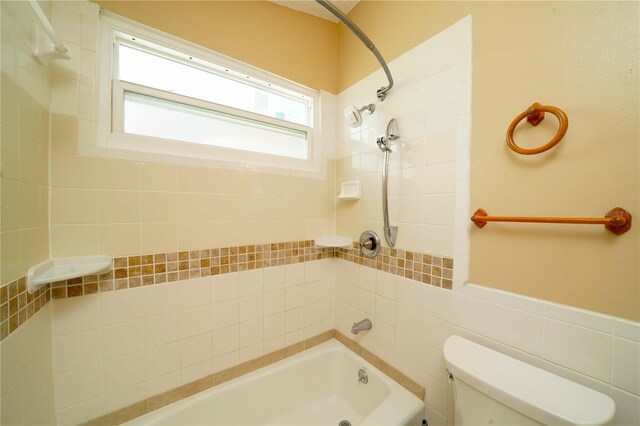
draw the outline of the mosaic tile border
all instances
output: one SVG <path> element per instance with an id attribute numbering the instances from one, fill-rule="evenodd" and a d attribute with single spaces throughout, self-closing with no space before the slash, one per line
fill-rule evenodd
<path id="1" fill-rule="evenodd" d="M 417 383 L 378 357 L 336 330 L 332 329 L 318 335 L 230 368 L 221 371 L 162 393 L 89 421 L 82 425 L 103 426 L 120 424 L 141 416 L 158 409 L 203 391 L 297 354 L 334 338 L 339 341 L 349 349 L 373 365 L 393 380 L 424 401 L 425 389 Z"/>
<path id="2" fill-rule="evenodd" d="M 352 249 L 340 248 L 335 249 L 335 257 L 403 277 L 445 289 L 452 290 L 453 258 L 437 256 L 401 249 L 382 247 L 378 255 L 373 259 L 365 257 L 361 254 L 358 244 L 354 243 Z"/>
<path id="3" fill-rule="evenodd" d="M 0 287 L 0 341 L 2 341 L 21 326 L 47 304 L 50 300 L 50 284 L 47 284 L 32 294 L 26 291 L 26 277 L 23 277 L 4 286 Z"/>
<path id="4" fill-rule="evenodd" d="M 7 337 L 52 299 L 57 299 L 173 282 L 201 277 L 337 257 L 344 260 L 445 289 L 452 290 L 453 259 L 406 250 L 384 247 L 375 259 L 363 257 L 356 242 L 351 249 L 316 247 L 313 240 L 298 241 L 226 247 L 211 249 L 152 254 L 114 258 L 112 271 L 99 275 L 90 275 L 47 284 L 32 295 L 26 291 L 26 278 L 23 277 L 0 288 L 0 342 Z"/>
<path id="5" fill-rule="evenodd" d="M 104 274 L 87 276 L 51 283 L 52 298 L 56 299 L 139 287 L 173 282 L 202 277 L 304 262 L 334 257 L 333 249 L 316 247 L 312 240 L 228 247 L 202 250 L 173 252 L 114 258 L 112 270 Z"/>

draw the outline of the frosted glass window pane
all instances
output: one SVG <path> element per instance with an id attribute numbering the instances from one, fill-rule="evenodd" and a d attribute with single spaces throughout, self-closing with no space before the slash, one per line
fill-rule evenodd
<path id="1" fill-rule="evenodd" d="M 305 101 L 293 99 L 287 96 L 265 90 L 228 77 L 155 54 L 122 44 L 120 44 L 118 50 L 118 79 L 158 89 L 236 108 L 303 125 L 310 125 L 309 113 L 309 104 Z"/>
<path id="2" fill-rule="evenodd" d="M 205 109 L 137 93 L 124 91 L 124 132 L 132 134 L 175 140 L 219 147 L 236 149 L 299 159 L 308 159 L 306 132 L 295 130 Z"/>

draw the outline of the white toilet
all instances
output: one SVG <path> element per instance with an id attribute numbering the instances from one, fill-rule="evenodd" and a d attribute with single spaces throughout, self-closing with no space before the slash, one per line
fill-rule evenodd
<path id="1" fill-rule="evenodd" d="M 605 425 L 612 419 L 615 412 L 615 402 L 608 396 L 470 341 L 458 336 L 450 336 L 444 344 L 444 353 L 447 369 L 454 379 L 455 425 Z"/>

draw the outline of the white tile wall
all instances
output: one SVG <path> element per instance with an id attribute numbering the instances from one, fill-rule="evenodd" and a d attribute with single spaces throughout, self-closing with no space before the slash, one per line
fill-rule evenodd
<path id="1" fill-rule="evenodd" d="M 53 300 L 53 357 L 57 410 L 60 421 L 74 425 L 146 398 L 320 333 L 334 328 L 334 263 L 331 258 L 317 261 L 208 277 L 173 283 L 64 299 Z"/>
<path id="2" fill-rule="evenodd" d="M 47 199 L 49 179 L 48 171 L 50 86 L 48 67 L 38 64 L 31 55 L 31 25 L 38 21 L 28 2 L 0 2 L 0 43 L 1 99 L 1 154 L 2 160 L 0 177 L 2 193 L 0 240 L 2 248 L 0 263 L 0 284 L 6 284 L 25 275 L 29 268 L 47 258 L 49 245 L 47 214 L 49 207 Z M 53 424 L 56 420 L 54 395 L 51 334 L 51 306 L 49 303 L 0 343 L 0 425 Z M 46 15 L 50 15 L 50 5 L 43 1 L 42 6 Z"/>
<path id="3" fill-rule="evenodd" d="M 544 350 L 543 356 L 550 361 L 563 366 L 570 367 L 579 372 L 603 381 L 609 381 L 611 376 L 613 337 L 609 334 L 598 332 L 594 330 L 580 327 L 547 318 L 545 319 Z"/>
<path id="4" fill-rule="evenodd" d="M 467 165 L 469 155 L 468 140 L 470 89 L 470 72 L 460 72 L 459 67 L 470 66 L 470 36 L 464 36 L 463 26 L 471 26 L 469 17 L 389 63 L 396 82 L 386 101 L 376 103 L 376 111 L 371 115 L 365 115 L 362 126 L 354 129 L 338 121 L 336 153 L 336 186 L 347 180 L 359 180 L 362 185 L 362 199 L 356 202 L 338 202 L 337 207 L 337 233 L 357 239 L 363 229 L 371 228 L 382 234 L 380 187 L 380 174 L 383 156 L 375 144 L 376 137 L 384 133 L 388 120 L 397 117 L 401 139 L 392 148 L 389 185 L 390 201 L 390 221 L 399 227 L 397 247 L 444 256 L 452 256 L 468 250 L 462 239 L 454 239 L 455 212 L 466 215 L 469 207 L 455 198 L 455 189 L 468 186 L 468 172 L 457 164 Z M 355 84 L 338 95 L 338 111 L 350 105 L 364 105 L 375 100 L 375 91 L 384 77 L 380 70 Z"/>
<path id="5" fill-rule="evenodd" d="M 49 204 L 47 196 L 49 181 L 48 153 L 50 148 L 48 137 L 49 133 L 50 83 L 47 67 L 38 64 L 31 54 L 31 26 L 37 22 L 36 16 L 27 2 L 4 2 L 0 4 L 1 12 L 0 64 L 2 93 L 0 122 L 2 142 L 1 147 L 1 173 L 0 177 L 2 193 L 0 240 L 4 249 L 0 258 L 0 284 L 5 285 L 25 275 L 30 267 L 47 259 L 49 246 L 49 232 L 47 219 Z M 45 3 L 44 9 L 50 9 Z"/>
<path id="6" fill-rule="evenodd" d="M 640 395 L 640 344 L 624 339 L 614 338 L 613 345 L 613 351 L 612 372 L 611 381 L 613 385 L 623 390 L 627 391 L 636 395 Z"/>

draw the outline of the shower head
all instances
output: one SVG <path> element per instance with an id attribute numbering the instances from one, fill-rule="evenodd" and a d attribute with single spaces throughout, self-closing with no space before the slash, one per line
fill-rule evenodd
<path id="1" fill-rule="evenodd" d="M 375 110 L 375 104 L 370 104 L 358 109 L 352 106 L 348 107 L 344 110 L 344 116 L 347 122 L 350 126 L 354 128 L 360 126 L 362 123 L 362 112 L 368 112 L 368 114 L 372 114 Z"/>

